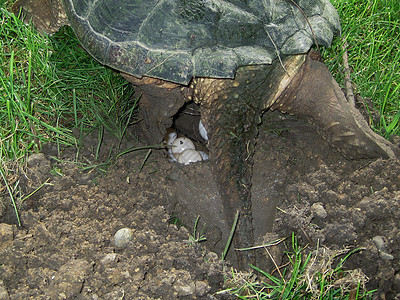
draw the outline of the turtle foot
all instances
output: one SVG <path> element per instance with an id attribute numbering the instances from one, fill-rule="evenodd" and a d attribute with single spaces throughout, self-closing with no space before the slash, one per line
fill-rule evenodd
<path id="1" fill-rule="evenodd" d="M 298 73 L 293 79 L 290 84 L 271 108 L 296 115 L 316 125 L 322 137 L 332 146 L 337 149 L 345 156 L 352 159 L 383 157 L 384 158 L 392 158 L 399 155 L 399 150 L 392 144 L 374 132 L 358 110 L 348 102 L 338 84 L 334 79 L 327 68 L 323 63 L 313 60 L 309 55 Z"/>
<path id="2" fill-rule="evenodd" d="M 57 32 L 61 27 L 68 24 L 68 20 L 66 15 L 64 11 L 62 0 L 18 0 L 12 7 L 12 11 L 17 15 L 21 14 L 21 18 L 27 23 L 31 21 L 34 25 L 37 30 L 50 34 Z"/>

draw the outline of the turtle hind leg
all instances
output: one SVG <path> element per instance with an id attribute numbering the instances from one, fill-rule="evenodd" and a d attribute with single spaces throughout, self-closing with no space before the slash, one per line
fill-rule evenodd
<path id="1" fill-rule="evenodd" d="M 324 64 L 313 59 L 310 54 L 297 74 L 291 82 L 271 108 L 299 116 L 317 126 L 322 137 L 332 146 L 337 149 L 345 156 L 352 159 L 381 157 L 388 158 L 396 157 L 399 153 L 399 149 L 372 130 L 358 110 L 348 102 L 340 88 Z"/>

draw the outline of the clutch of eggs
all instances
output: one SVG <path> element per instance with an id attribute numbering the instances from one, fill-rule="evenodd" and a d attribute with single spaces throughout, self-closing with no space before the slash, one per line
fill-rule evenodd
<path id="1" fill-rule="evenodd" d="M 182 164 L 187 165 L 192 162 L 196 162 L 208 159 L 208 155 L 202 151 L 196 151 L 194 143 L 190 139 L 186 137 L 182 137 L 171 140 L 176 136 L 170 135 L 171 139 L 167 141 L 167 145 L 171 145 L 171 148 L 169 148 L 169 156 L 173 161 L 177 161 Z"/>

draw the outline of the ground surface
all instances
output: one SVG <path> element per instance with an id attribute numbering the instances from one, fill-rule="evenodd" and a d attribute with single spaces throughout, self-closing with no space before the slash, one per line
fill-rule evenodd
<path id="1" fill-rule="evenodd" d="M 18 174 L 22 191 L 36 187 L 49 178 L 48 184 L 26 200 L 20 212 L 23 228 L 8 224 L 15 222 L 6 192 L 2 189 L 3 207 L 0 222 L 0 299 L 122 299 L 219 299 L 223 296 L 213 294 L 223 288 L 224 277 L 219 257 L 226 240 L 226 228 L 218 202 L 218 196 L 209 169 L 208 162 L 182 166 L 169 162 L 161 150 L 153 150 L 140 173 L 139 170 L 147 151 L 137 151 L 121 156 L 104 177 L 98 171 L 82 172 L 76 164 L 64 162 L 75 160 L 76 149 L 66 149 L 57 157 L 56 147 L 46 146 L 42 153 L 30 157 L 26 175 Z M 345 266 L 349 269 L 360 268 L 370 279 L 368 287 L 380 289 L 375 295 L 382 299 L 393 299 L 400 294 L 400 165 L 398 160 L 349 161 L 327 146 L 312 127 L 296 120 L 278 115 L 267 115 L 261 128 L 256 152 L 253 186 L 253 208 L 257 237 L 287 237 L 294 231 L 303 245 L 313 246 L 318 242 L 333 249 L 364 247 L 363 251 L 353 254 Z M 206 225 L 204 231 L 207 242 L 194 246 L 188 242 L 197 214 Z M 113 239 L 115 232 L 125 226 L 133 230 L 133 240 L 124 248 L 116 248 Z M 87 137 L 84 142 L 78 158 L 94 161 L 95 138 Z M 171 215 L 177 216 L 189 229 L 179 228 L 167 222 Z M 106 157 L 113 139 L 104 139 L 100 161 Z M 123 149 L 138 144 L 132 139 L 122 145 Z M 267 267 L 271 264 L 266 257 L 260 264 Z"/>

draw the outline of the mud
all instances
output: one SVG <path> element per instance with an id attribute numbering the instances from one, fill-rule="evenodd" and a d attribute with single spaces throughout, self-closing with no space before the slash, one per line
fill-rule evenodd
<path id="1" fill-rule="evenodd" d="M 66 148 L 59 154 L 54 144 L 44 147 L 42 153 L 30 156 L 26 173 L 16 172 L 21 192 L 26 195 L 48 179 L 46 184 L 22 203 L 20 214 L 23 226 L 18 229 L 7 191 L 1 190 L 3 207 L 0 222 L 0 299 L 218 299 L 226 297 L 215 293 L 222 289 L 227 275 L 220 259 L 231 226 L 224 221 L 218 195 L 208 161 L 184 166 L 169 162 L 163 150 L 137 150 L 121 156 L 109 166 L 108 173 L 100 171 L 107 166 L 85 169 L 81 168 L 106 161 L 111 146 L 118 144 L 110 136 L 105 138 L 98 159 L 94 155 L 97 144 L 96 135 L 85 137 L 82 149 Z M 259 244 L 271 237 L 286 237 L 295 232 L 300 244 L 312 247 L 324 245 L 333 250 L 364 248 L 351 256 L 345 265 L 347 269 L 360 269 L 369 278 L 368 289 L 378 289 L 375 298 L 391 299 L 400 298 L 400 166 L 398 160 L 373 160 L 349 161 L 327 145 L 312 127 L 288 116 L 267 113 L 264 117 L 258 138 L 253 179 L 252 196 L 255 233 Z M 114 245 L 114 235 L 120 228 L 131 228 L 134 237 L 124 249 Z M 131 136 L 121 146 L 121 150 L 144 145 L 135 139 L 135 127 Z M 271 262 L 260 249 L 258 265 L 270 268 Z M 207 241 L 199 243 L 190 241 L 203 233 Z M 277 248 L 275 259 L 279 262 L 284 253 Z M 192 229 L 198 215 L 200 220 L 195 234 Z M 171 216 L 185 227 L 171 224 Z"/>

